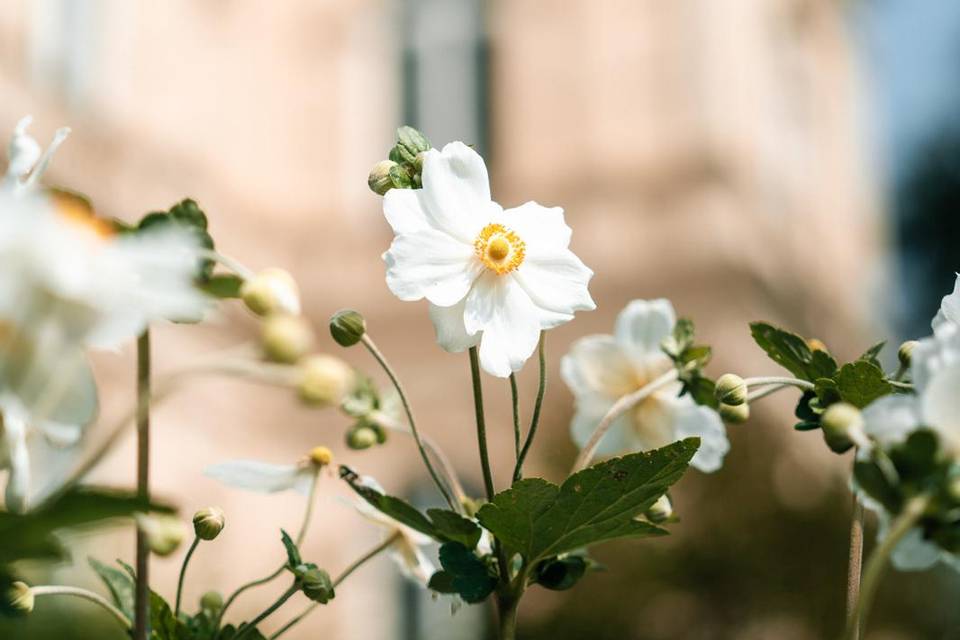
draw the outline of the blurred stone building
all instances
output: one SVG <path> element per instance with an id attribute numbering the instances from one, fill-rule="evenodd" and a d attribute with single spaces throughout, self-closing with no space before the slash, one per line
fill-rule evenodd
<path id="1" fill-rule="evenodd" d="M 775 371 L 751 345 L 745 321 L 763 317 L 837 344 L 842 356 L 869 344 L 879 328 L 861 334 L 866 288 L 875 273 L 881 238 L 877 191 L 865 163 L 864 108 L 842 6 L 838 0 L 563 0 L 324 0 L 246 1 L 8 0 L 0 10 L 0 131 L 8 131 L 21 114 L 32 113 L 41 140 L 65 123 L 74 131 L 52 168 L 50 179 L 89 194 L 102 214 L 131 219 L 190 195 L 206 208 L 219 249 L 255 268 L 282 264 L 297 276 L 323 351 L 337 348 L 325 338 L 326 317 L 341 306 L 359 309 L 407 384 L 424 428 L 449 449 L 467 480 L 477 486 L 467 361 L 436 348 L 423 304 L 402 304 L 386 291 L 380 257 L 392 237 L 364 180 L 370 166 L 386 154 L 396 125 L 406 122 L 424 129 L 437 146 L 454 138 L 475 144 L 489 157 L 494 198 L 510 207 L 529 199 L 565 207 L 575 250 L 596 273 L 592 288 L 599 309 L 550 334 L 552 399 L 546 407 L 542 441 L 531 469 L 557 479 L 573 457 L 565 434 L 572 401 L 556 374 L 559 357 L 578 335 L 609 331 L 615 314 L 631 298 L 668 296 L 716 348 L 715 374 L 733 365 L 750 372 Z M 198 555 L 191 573 L 210 582 L 187 587 L 188 602 L 212 586 L 224 590 L 270 570 L 281 556 L 275 528 L 296 523 L 303 501 L 296 496 L 252 497 L 222 488 L 201 474 L 206 464 L 242 456 L 292 462 L 317 443 L 334 443 L 341 458 L 395 491 L 416 496 L 423 488 L 410 443 L 397 438 L 380 450 L 356 455 L 339 446 L 347 421 L 336 413 L 303 410 L 288 394 L 229 381 L 201 381 L 157 411 L 153 483 L 160 494 L 179 497 L 185 513 L 211 502 L 225 507 L 229 523 L 223 538 Z M 767 518 L 788 510 L 817 510 L 843 482 L 845 463 L 822 454 L 818 438 L 789 434 L 789 401 L 763 407 L 750 425 L 731 429 L 735 460 L 750 462 L 723 472 L 717 485 L 701 475 L 680 485 L 678 504 L 691 512 L 676 529 L 678 542 L 656 541 L 668 553 L 701 532 L 698 514 L 716 510 L 714 488 L 764 496 Z M 408 590 L 385 561 L 359 573 L 308 627 L 338 638 L 452 638 L 443 608 Z M 336 572 L 377 540 L 334 496 L 340 489 L 329 480 L 305 555 Z M 253 337 L 257 326 L 240 308 L 230 308 L 214 326 L 161 331 L 156 340 L 160 370 L 190 356 Z M 731 632 L 709 635 L 655 621 L 635 637 L 768 637 L 754 611 L 737 620 L 712 617 L 709 592 L 690 610 L 690 593 L 682 592 L 668 608 Z M 505 382 L 485 379 L 493 449 L 502 461 L 510 458 L 509 395 Z M 102 356 L 105 412 L 120 411 L 132 385 L 131 354 Z M 96 479 L 123 484 L 132 481 L 132 438 L 116 451 Z M 568 600 L 542 593 L 524 611 L 534 629 Z M 821 638 L 822 628 L 785 610 L 791 638 Z M 178 559 L 153 562 L 169 592 Z M 533 366 L 520 377 L 528 416 L 535 384 Z M 235 612 L 252 616 L 268 599 L 248 597 Z M 346 352 L 353 365 L 375 372 L 363 353 Z M 115 554 L 130 556 L 129 534 L 120 534 Z M 505 463 L 495 469 L 502 487 L 508 469 Z M 82 567 L 70 580 L 92 581 Z"/>

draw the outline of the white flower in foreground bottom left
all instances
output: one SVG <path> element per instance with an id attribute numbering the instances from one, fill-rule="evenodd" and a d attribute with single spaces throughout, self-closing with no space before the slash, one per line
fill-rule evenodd
<path id="1" fill-rule="evenodd" d="M 572 437 L 579 447 L 584 446 L 604 416 L 618 399 L 638 390 L 673 368 L 674 364 L 661 348 L 661 341 L 672 333 L 677 318 L 669 300 L 634 300 L 618 316 L 613 335 L 591 335 L 576 341 L 561 363 L 561 375 L 575 396 L 576 412 L 571 425 Z M 715 411 L 695 403 L 689 395 L 680 396 L 681 382 L 673 382 L 662 387 L 616 420 L 599 445 L 598 454 L 612 455 L 659 448 L 687 437 L 699 436 L 702 444 L 690 463 L 703 472 L 712 472 L 720 468 L 729 446 L 723 422 Z"/>

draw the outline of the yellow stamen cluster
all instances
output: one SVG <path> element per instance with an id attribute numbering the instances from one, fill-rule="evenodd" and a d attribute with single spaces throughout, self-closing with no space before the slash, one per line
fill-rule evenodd
<path id="1" fill-rule="evenodd" d="M 484 227 L 474 242 L 476 254 L 486 267 L 501 275 L 508 273 L 518 268 L 523 261 L 525 254 L 525 243 L 511 230 L 498 223 L 491 223 Z"/>
<path id="2" fill-rule="evenodd" d="M 53 193 L 52 199 L 56 213 L 64 220 L 85 230 L 102 239 L 109 239 L 116 234 L 115 227 L 108 221 L 97 217 L 87 201 L 81 197 L 67 192 L 59 191 Z"/>

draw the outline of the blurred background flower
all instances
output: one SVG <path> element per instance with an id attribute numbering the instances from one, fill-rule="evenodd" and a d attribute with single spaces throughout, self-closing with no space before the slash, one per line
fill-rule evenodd
<path id="1" fill-rule="evenodd" d="M 408 386 L 422 429 L 446 447 L 475 492 L 480 478 L 472 438 L 468 363 L 437 348 L 423 307 L 398 303 L 385 287 L 380 256 L 393 236 L 364 180 L 402 122 L 418 127 L 437 145 L 456 138 L 473 144 L 488 162 L 493 190 L 504 207 L 532 199 L 562 206 L 575 233 L 572 248 L 596 273 L 590 289 L 599 309 L 549 333 L 551 388 L 530 471 L 557 480 L 576 455 L 566 430 L 574 405 L 558 378 L 559 357 L 576 337 L 607 331 L 628 300 L 668 296 L 718 354 L 709 371 L 777 372 L 750 340 L 745 321 L 764 318 L 818 338 L 843 357 L 854 357 L 875 341 L 922 335 L 960 267 L 960 83 L 960 5 L 952 0 L 674 0 L 570 0 L 561 9 L 531 0 L 288 0 L 281 2 L 77 0 L 7 0 L 0 9 L 0 131 L 10 131 L 24 112 L 36 115 L 31 132 L 45 142 L 62 122 L 75 131 L 47 175 L 48 181 L 86 192 L 102 214 L 132 220 L 190 195 L 207 210 L 219 246 L 255 269 L 281 264 L 300 282 L 305 316 L 318 328 L 340 306 L 359 309 Z M 570 593 L 536 591 L 525 601 L 523 638 L 723 638 L 800 640 L 830 637 L 842 624 L 848 514 L 847 461 L 826 453 L 818 435 L 791 432 L 791 401 L 780 397 L 729 429 L 732 448 L 721 471 L 708 477 L 693 471 L 671 495 L 680 521 L 669 538 L 602 547 L 598 560 L 616 560 L 616 571 L 592 575 Z M 256 456 L 292 460 L 313 443 L 342 436 L 347 418 L 303 409 L 289 394 L 230 381 L 203 380 L 157 411 L 153 469 L 159 494 L 181 497 L 185 513 L 207 504 L 222 504 L 232 525 L 194 560 L 184 602 L 193 604 L 209 589 L 227 590 L 273 569 L 282 558 L 275 528 L 296 526 L 303 500 L 295 495 L 264 497 L 229 491 L 201 473 L 211 461 Z M 383 559 L 359 572 L 293 639 L 323 628 L 327 638 L 476 639 L 467 618 L 485 622 L 487 610 L 464 606 L 451 626 L 448 607 L 406 583 Z M 873 622 L 876 638 L 943 638 L 958 634 L 957 579 L 942 569 L 887 581 Z M 379 539 L 338 502 L 323 498 L 303 554 L 336 573 Z M 334 454 L 395 492 L 423 501 L 433 496 L 406 438 L 396 436 L 385 446 L 358 453 L 341 446 Z M 160 371 L 193 353 L 251 338 L 257 321 L 235 306 L 218 326 L 164 327 L 155 337 Z M 0 637 L 111 638 L 112 620 L 103 620 L 103 632 L 78 630 L 82 607 L 45 600 L 28 623 L 0 621 Z M 487 377 L 488 421 L 499 486 L 506 482 L 513 445 L 507 384 Z M 132 396 L 132 354 L 98 357 L 104 415 L 119 414 Z M 55 569 L 72 583 L 98 588 L 82 557 L 133 554 L 132 531 L 118 531 L 111 540 L 80 538 L 76 566 Z M 112 453 L 96 479 L 131 485 L 133 438 Z M 170 591 L 181 559 L 155 560 L 157 580 Z M 519 377 L 528 416 L 536 384 L 534 366 Z M 254 614 L 276 592 L 237 603 L 238 614 Z M 351 364 L 373 373 L 372 363 L 356 350 L 342 353 Z"/>

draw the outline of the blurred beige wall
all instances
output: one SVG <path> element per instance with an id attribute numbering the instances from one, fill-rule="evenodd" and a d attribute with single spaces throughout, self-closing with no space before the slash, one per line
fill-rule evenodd
<path id="1" fill-rule="evenodd" d="M 632 298 L 668 296 L 716 348 L 715 374 L 733 365 L 751 373 L 774 370 L 750 344 L 745 321 L 763 317 L 836 343 L 862 330 L 864 287 L 876 262 L 879 239 L 877 189 L 865 169 L 860 88 L 839 2 L 824 0 L 571 0 L 547 4 L 530 0 L 500 0 L 484 4 L 490 60 L 489 93 L 491 168 L 494 197 L 508 207 L 530 199 L 564 207 L 574 233 L 573 248 L 597 274 L 591 287 L 599 309 L 550 334 L 551 386 L 541 443 L 530 468 L 556 477 L 573 454 L 565 436 L 572 400 L 556 376 L 559 357 L 578 335 L 608 331 L 618 310 Z M 479 486 L 466 356 L 445 355 L 434 343 L 424 304 L 402 304 L 386 291 L 380 257 L 391 236 L 365 183 L 368 168 L 385 154 L 401 114 L 399 1 L 328 0 L 242 1 L 8 0 L 0 13 L 0 131 L 8 131 L 24 112 L 36 115 L 34 132 L 43 142 L 63 123 L 75 129 L 50 172 L 50 180 L 89 194 L 102 214 L 132 219 L 190 195 L 207 210 L 219 249 L 254 268 L 283 265 L 297 276 L 324 351 L 337 349 L 326 337 L 325 319 L 341 306 L 360 309 L 407 384 L 424 429 L 445 445 L 473 486 Z M 159 494 L 178 497 L 186 513 L 206 504 L 222 504 L 230 522 L 223 538 L 197 556 L 192 572 L 211 583 L 187 588 L 188 602 L 211 586 L 227 591 L 240 581 L 269 572 L 281 556 L 275 528 L 296 526 L 302 501 L 295 496 L 257 498 L 225 489 L 200 474 L 207 464 L 241 456 L 291 462 L 318 443 L 335 443 L 340 457 L 399 493 L 418 469 L 411 444 L 397 437 L 382 450 L 355 455 L 340 446 L 347 420 L 331 412 L 306 412 L 284 392 L 227 381 L 201 381 L 157 411 L 153 482 Z M 358 575 L 312 623 L 335 637 L 391 637 L 400 600 L 375 588 L 393 581 L 393 568 L 382 562 Z M 334 496 L 341 489 L 329 480 L 305 555 L 336 572 L 377 539 Z M 256 325 L 241 309 L 229 308 L 210 327 L 164 328 L 155 339 L 161 371 L 199 353 L 253 338 Z M 512 448 L 506 383 L 487 377 L 488 417 L 501 487 Z M 106 414 L 116 415 L 130 396 L 132 359 L 127 355 L 99 357 Z M 133 482 L 132 439 L 125 441 L 95 478 L 118 483 Z M 179 559 L 154 562 L 169 593 Z M 536 375 L 529 365 L 520 377 L 528 416 Z M 353 350 L 342 355 L 372 374 L 373 362 Z M 250 597 L 234 613 L 252 615 L 266 601 Z M 799 444 L 823 464 L 819 443 L 808 438 Z M 114 553 L 130 557 L 133 547 L 126 535 Z M 742 429 L 733 446 L 750 446 Z M 546 599 L 530 609 L 547 614 Z"/>

